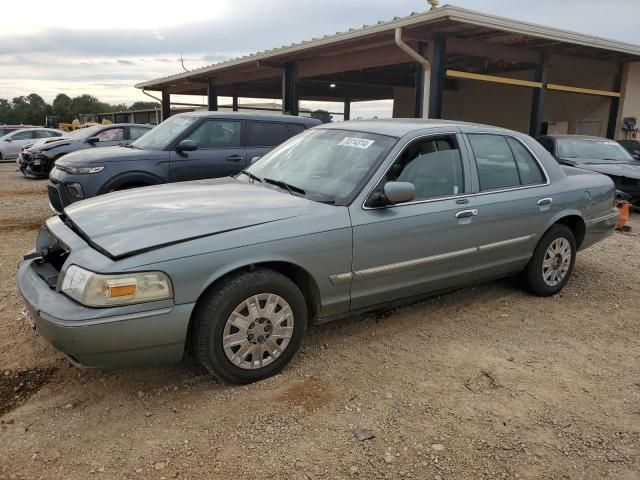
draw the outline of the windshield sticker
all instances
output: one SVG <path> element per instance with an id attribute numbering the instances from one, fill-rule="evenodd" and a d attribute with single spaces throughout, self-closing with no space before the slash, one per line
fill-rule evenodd
<path id="1" fill-rule="evenodd" d="M 346 137 L 338 143 L 339 146 L 343 146 L 362 149 L 367 149 L 376 142 L 376 141 L 367 139 L 355 137 Z"/>

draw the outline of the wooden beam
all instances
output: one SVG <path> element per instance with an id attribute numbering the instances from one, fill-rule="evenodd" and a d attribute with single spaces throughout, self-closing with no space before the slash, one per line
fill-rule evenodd
<path id="1" fill-rule="evenodd" d="M 550 90 L 567 92 L 572 93 L 593 95 L 600 96 L 614 97 L 617 98 L 621 97 L 621 93 L 618 92 L 584 88 L 548 83 L 547 88 Z"/>
<path id="2" fill-rule="evenodd" d="M 538 88 L 542 88 L 542 84 L 543 83 L 512 78 L 489 75 L 478 74 L 453 70 L 447 70 L 446 74 L 448 77 L 482 81 L 505 84 L 516 86 Z"/>

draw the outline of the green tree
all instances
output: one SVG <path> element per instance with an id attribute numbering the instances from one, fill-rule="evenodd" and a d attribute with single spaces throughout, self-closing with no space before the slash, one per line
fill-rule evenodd
<path id="1" fill-rule="evenodd" d="M 334 120 L 333 119 L 332 115 L 327 111 L 325 110 L 320 109 L 316 110 L 311 113 L 311 117 L 320 120 L 323 124 L 326 123 L 330 123 Z"/>
<path id="2" fill-rule="evenodd" d="M 13 113 L 13 106 L 9 100 L 0 97 L 0 124 L 7 124 L 12 123 Z"/>
<path id="3" fill-rule="evenodd" d="M 155 109 L 160 108 L 160 103 L 156 102 L 148 101 L 137 101 L 132 104 L 129 108 L 131 110 L 140 110 Z"/>
<path id="4" fill-rule="evenodd" d="M 110 110 L 111 106 L 100 101 L 94 96 L 86 94 L 85 94 L 72 98 L 71 111 L 73 118 L 77 118 L 81 114 L 94 114 L 102 112 L 106 112 Z"/>
<path id="5" fill-rule="evenodd" d="M 52 104 L 53 110 L 54 115 L 58 116 L 60 122 L 70 122 L 73 120 L 72 115 L 72 99 L 67 95 L 63 93 L 59 93 L 55 98 Z"/>

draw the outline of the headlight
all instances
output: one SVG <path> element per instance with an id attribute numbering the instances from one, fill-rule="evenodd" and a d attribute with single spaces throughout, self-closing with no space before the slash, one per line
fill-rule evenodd
<path id="1" fill-rule="evenodd" d="M 133 304 L 168 299 L 173 297 L 172 287 L 169 277 L 161 272 L 149 272 L 112 275 L 103 275 L 88 271 L 73 264 L 67 270 L 63 280 L 62 291 L 69 296 L 84 305 L 92 307 L 101 307 Z"/>
<path id="2" fill-rule="evenodd" d="M 56 168 L 70 174 L 93 174 L 98 173 L 104 170 L 104 166 L 84 167 L 78 167 L 62 166 L 56 165 Z"/>

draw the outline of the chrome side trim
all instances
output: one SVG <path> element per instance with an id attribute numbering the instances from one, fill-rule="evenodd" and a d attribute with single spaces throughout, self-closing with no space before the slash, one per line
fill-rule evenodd
<path id="1" fill-rule="evenodd" d="M 529 240 L 535 237 L 537 235 L 532 234 L 524 236 L 497 242 L 492 243 L 479 246 L 477 251 L 481 252 L 493 250 L 500 248 L 516 245 L 527 242 Z"/>
<path id="2" fill-rule="evenodd" d="M 72 321 L 59 319 L 43 312 L 39 312 L 39 316 L 45 320 L 58 326 L 65 327 L 82 327 L 107 323 L 133 320 L 155 316 L 168 314 L 174 309 L 171 307 L 129 314 L 115 316 L 89 320 L 82 320 Z"/>
<path id="3" fill-rule="evenodd" d="M 612 218 L 616 218 L 620 215 L 617 209 L 614 209 L 602 215 L 593 218 L 585 219 L 585 223 L 589 226 L 612 219 Z"/>
<path id="4" fill-rule="evenodd" d="M 447 260 L 512 246 L 524 243 L 535 237 L 535 234 L 515 238 L 483 245 L 476 247 L 410 260 L 344 273 L 333 275 L 329 277 L 330 282 L 335 286 L 339 286 L 347 284 L 352 281 L 365 280 L 369 278 L 404 271 Z"/>

